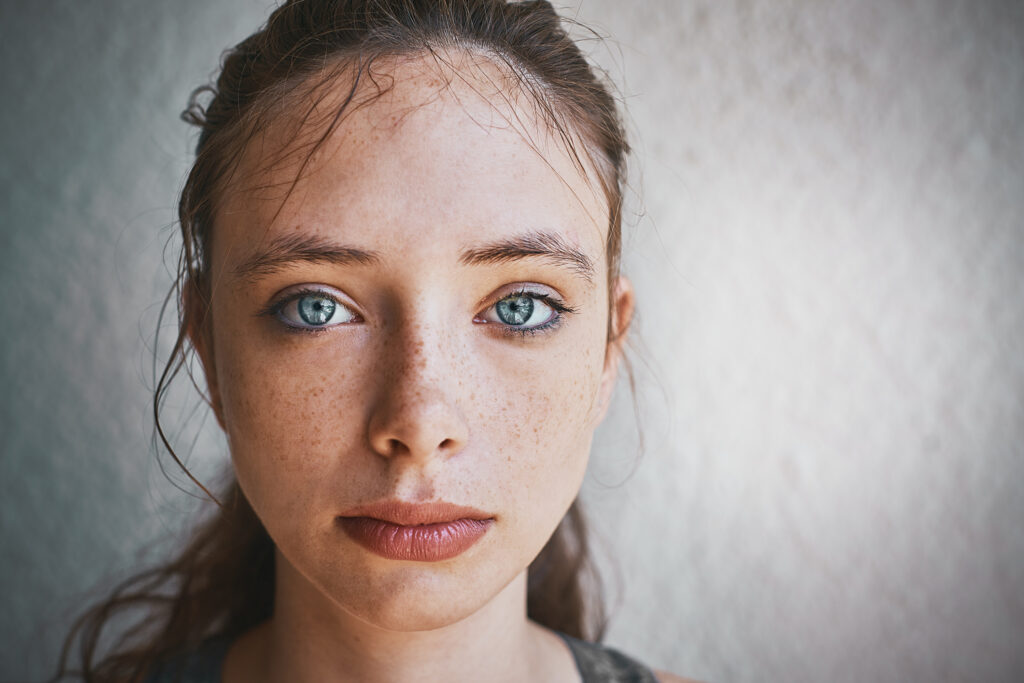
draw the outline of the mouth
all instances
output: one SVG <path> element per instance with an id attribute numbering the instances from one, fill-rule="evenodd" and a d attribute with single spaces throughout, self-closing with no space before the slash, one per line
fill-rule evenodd
<path id="1" fill-rule="evenodd" d="M 386 501 L 381 503 L 358 507 L 345 512 L 337 518 L 342 529 L 354 541 L 368 550 L 386 559 L 425 562 L 442 561 L 456 557 L 470 548 L 489 530 L 495 517 L 478 509 L 441 502 L 417 504 L 398 501 Z"/>

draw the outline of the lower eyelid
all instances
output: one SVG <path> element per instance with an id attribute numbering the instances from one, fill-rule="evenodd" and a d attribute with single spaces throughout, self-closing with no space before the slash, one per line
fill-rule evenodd
<path id="1" fill-rule="evenodd" d="M 502 333 L 508 336 L 512 336 L 522 338 L 552 332 L 560 327 L 564 321 L 564 315 L 556 311 L 556 315 L 546 322 L 538 326 L 528 328 L 499 324 L 502 329 Z"/>

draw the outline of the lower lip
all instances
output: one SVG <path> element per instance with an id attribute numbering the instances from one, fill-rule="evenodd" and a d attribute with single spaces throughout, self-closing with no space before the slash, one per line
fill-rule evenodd
<path id="1" fill-rule="evenodd" d="M 467 550 L 483 536 L 493 523 L 492 519 L 480 520 L 464 519 L 432 524 L 408 526 L 394 524 L 368 517 L 342 517 L 338 520 L 348 536 L 367 549 L 387 559 L 429 562 L 443 561 L 457 556 Z"/>

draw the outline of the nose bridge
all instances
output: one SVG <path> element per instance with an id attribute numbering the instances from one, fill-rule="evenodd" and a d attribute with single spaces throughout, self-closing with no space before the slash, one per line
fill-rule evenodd
<path id="1" fill-rule="evenodd" d="M 456 341 L 441 312 L 428 305 L 422 311 L 396 316 L 394 323 L 381 333 L 378 362 L 380 384 L 369 422 L 369 439 L 374 450 L 384 456 L 407 455 L 417 457 L 427 457 L 437 453 L 453 454 L 462 448 L 468 437 L 468 430 L 459 403 Z"/>
<path id="2" fill-rule="evenodd" d="M 439 297 L 424 295 L 404 310 L 397 313 L 383 338 L 384 361 L 399 380 L 403 379 L 411 384 L 436 382 L 450 370 L 449 366 L 457 359 L 450 353 L 455 341 L 453 331 Z"/>
<path id="3" fill-rule="evenodd" d="M 388 335 L 383 345 L 384 357 L 382 361 L 387 367 L 386 373 L 390 378 L 393 392 L 415 392 L 425 387 L 437 389 L 441 378 L 444 374 L 444 367 L 450 359 L 444 352 L 448 342 L 447 334 L 442 326 L 429 323 L 404 322 Z"/>

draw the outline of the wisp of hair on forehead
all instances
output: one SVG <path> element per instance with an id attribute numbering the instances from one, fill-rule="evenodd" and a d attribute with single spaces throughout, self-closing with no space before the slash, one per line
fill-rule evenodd
<path id="1" fill-rule="evenodd" d="M 344 73 L 350 88 L 312 144 L 303 150 L 296 183 L 309 156 L 328 138 L 350 106 L 357 107 L 387 89 L 387 79 L 372 68 L 380 59 L 431 54 L 441 62 L 453 50 L 480 55 L 499 65 L 532 101 L 548 128 L 559 138 L 579 169 L 593 168 L 608 207 L 606 249 L 609 302 L 620 265 L 622 205 L 627 145 L 616 101 L 566 31 L 561 18 L 546 0 L 289 0 L 275 10 L 262 28 L 225 53 L 217 81 L 194 90 L 182 118 L 200 129 L 195 160 L 179 199 L 179 218 L 182 242 L 175 281 L 164 302 L 160 318 L 173 298 L 178 306 L 178 333 L 170 355 L 157 381 L 153 405 L 155 436 L 194 483 L 218 505 L 213 515 L 200 525 L 184 550 L 170 561 L 126 580 L 75 622 L 65 642 L 55 680 L 72 675 L 95 681 L 139 680 L 158 663 L 213 636 L 234 637 L 270 617 L 274 600 L 274 545 L 232 477 L 217 497 L 192 475 L 177 456 L 160 423 L 160 409 L 172 381 L 184 367 L 191 376 L 189 333 L 205 334 L 211 289 L 210 248 L 218 200 L 235 175 L 248 142 L 287 112 L 300 123 L 312 116 L 328 85 Z M 528 568 L 527 616 L 541 624 L 579 638 L 600 639 L 606 626 L 599 579 L 590 559 L 585 525 L 578 503 L 574 502 L 547 545 Z M 119 633 L 102 657 L 97 649 L 114 621 Z M 70 653 L 77 640 L 80 667 L 69 669 Z M 614 330 L 610 314 L 607 335 L 610 341 Z"/>

